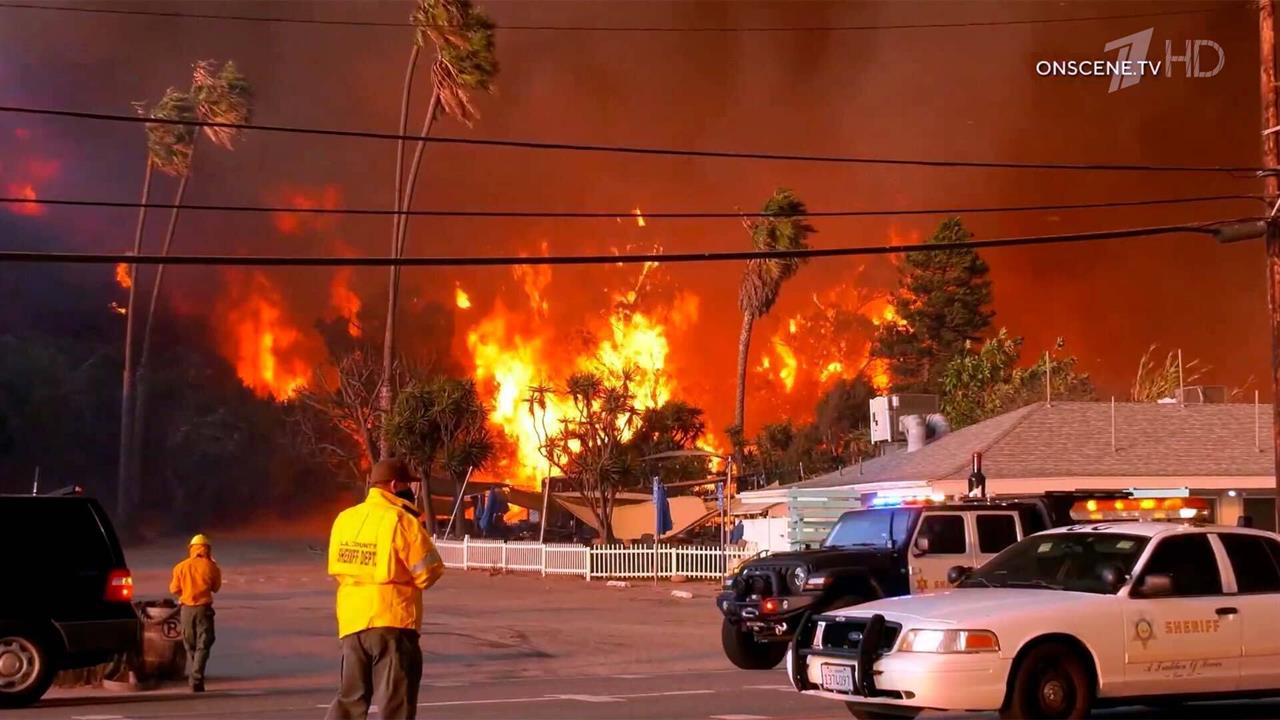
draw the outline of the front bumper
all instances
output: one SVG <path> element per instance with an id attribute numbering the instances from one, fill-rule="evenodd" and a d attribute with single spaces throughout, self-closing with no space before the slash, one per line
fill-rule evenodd
<path id="1" fill-rule="evenodd" d="M 795 633 L 804 614 L 814 606 L 821 596 L 817 594 L 802 594 L 775 598 L 780 603 L 780 611 L 773 613 L 766 613 L 763 608 L 765 598 L 740 599 L 735 593 L 728 591 L 717 595 L 717 607 L 727 619 L 764 638 L 789 639 Z"/>
<path id="2" fill-rule="evenodd" d="M 821 664 L 850 666 L 856 672 L 857 659 L 839 655 L 823 655 L 819 649 L 813 653 L 797 659 L 805 664 L 804 675 L 809 688 L 803 693 L 833 700 L 889 706 L 940 710 L 973 711 L 999 710 L 1004 701 L 1011 660 L 996 653 L 944 654 L 897 652 L 886 654 L 874 663 L 874 679 L 877 696 L 868 698 L 857 694 L 821 690 Z M 796 658 L 788 658 L 788 663 L 797 662 Z"/>

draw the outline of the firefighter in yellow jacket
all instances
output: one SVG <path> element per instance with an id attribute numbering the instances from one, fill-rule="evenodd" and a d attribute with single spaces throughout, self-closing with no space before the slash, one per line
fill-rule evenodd
<path id="1" fill-rule="evenodd" d="M 193 692 L 204 692 L 204 674 L 210 651 L 215 639 L 213 595 L 220 590 L 222 581 L 220 568 L 212 558 L 211 543 L 205 535 L 197 534 L 191 540 L 188 547 L 189 558 L 174 566 L 169 589 L 170 593 L 179 596 L 180 614 L 184 643 L 190 665 L 189 684 Z"/>
<path id="2" fill-rule="evenodd" d="M 340 689 L 327 714 L 329 720 L 365 719 L 372 701 L 386 720 L 412 720 L 415 716 L 422 669 L 422 654 L 419 644 L 423 590 L 432 586 L 443 573 L 444 565 L 415 508 L 411 474 L 402 461 L 392 459 L 378 462 L 372 470 L 366 501 L 341 512 L 333 524 L 328 551 L 328 572 L 338 580 L 336 611 L 342 655 Z"/>

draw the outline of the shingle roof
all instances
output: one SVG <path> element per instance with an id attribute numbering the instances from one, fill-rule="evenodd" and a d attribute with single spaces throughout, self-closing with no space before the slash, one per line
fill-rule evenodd
<path id="1" fill-rule="evenodd" d="M 1115 449 L 1112 445 L 1112 406 L 1110 402 L 1057 402 L 1049 406 L 1039 402 L 953 432 L 912 453 L 895 453 L 864 462 L 860 475 L 856 468 L 813 478 L 792 487 L 835 487 L 867 482 L 961 480 L 968 476 L 973 451 L 983 452 L 983 473 L 990 479 L 1016 479 L 1094 477 L 1254 477 L 1274 475 L 1271 405 L 1237 404 L 1198 404 L 1116 403 L 1115 408 Z"/>

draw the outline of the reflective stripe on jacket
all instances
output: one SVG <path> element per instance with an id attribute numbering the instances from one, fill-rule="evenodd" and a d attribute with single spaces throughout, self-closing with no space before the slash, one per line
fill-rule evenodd
<path id="1" fill-rule="evenodd" d="M 429 535 L 408 504 L 391 494 L 376 487 L 370 489 L 366 501 L 341 512 L 333 523 L 328 552 L 328 572 L 338 580 L 336 607 L 339 638 L 370 628 L 385 627 L 419 630 L 421 622 L 423 590 L 433 585 L 443 573 L 444 565 Z"/>

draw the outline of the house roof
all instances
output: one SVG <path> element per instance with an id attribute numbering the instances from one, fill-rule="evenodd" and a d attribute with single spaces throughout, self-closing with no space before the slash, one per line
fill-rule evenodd
<path id="1" fill-rule="evenodd" d="M 1257 477 L 1274 475 L 1271 407 L 1236 403 L 1203 404 L 1115 403 L 1114 408 L 1115 446 L 1112 442 L 1112 404 L 1108 402 L 1058 402 L 1033 404 L 955 431 L 912 453 L 898 452 L 863 462 L 861 470 L 853 466 L 790 486 L 800 488 L 824 488 L 876 482 L 962 480 L 969 475 L 972 452 L 983 452 L 983 473 L 990 479 L 1085 478 L 1108 477 Z"/>

